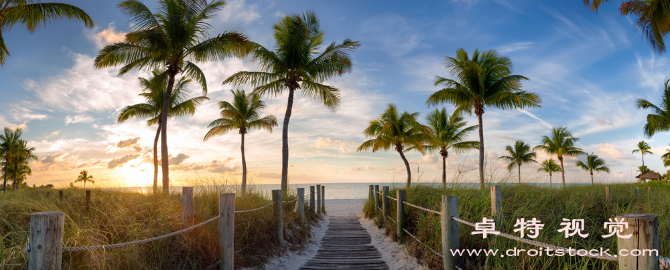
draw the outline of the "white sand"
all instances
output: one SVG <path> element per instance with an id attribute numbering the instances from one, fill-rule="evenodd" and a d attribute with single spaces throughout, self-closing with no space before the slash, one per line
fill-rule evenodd
<path id="1" fill-rule="evenodd" d="M 312 238 L 304 249 L 293 252 L 289 252 L 281 257 L 272 259 L 264 266 L 257 268 L 244 268 L 247 269 L 298 269 L 308 261 L 315 256 L 320 246 L 321 239 L 323 238 L 328 227 L 329 221 L 328 216 L 358 216 L 362 225 L 368 232 L 371 236 L 372 244 L 379 250 L 382 255 L 382 259 L 389 265 L 390 269 L 399 270 L 418 270 L 427 269 L 420 265 L 414 257 L 410 256 L 404 246 L 392 241 L 390 238 L 383 235 L 383 230 L 377 228 L 373 221 L 366 219 L 362 217 L 362 208 L 365 200 L 361 199 L 334 199 L 325 201 L 327 214 L 312 230 Z"/>

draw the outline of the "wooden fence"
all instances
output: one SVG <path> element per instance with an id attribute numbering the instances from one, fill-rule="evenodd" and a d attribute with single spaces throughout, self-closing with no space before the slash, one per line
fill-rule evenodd
<path id="1" fill-rule="evenodd" d="M 460 249 L 459 237 L 460 233 L 460 224 L 476 227 L 474 223 L 460 219 L 458 212 L 458 196 L 441 195 L 441 211 L 432 210 L 406 202 L 406 190 L 396 190 L 396 198 L 389 196 L 389 186 L 382 186 L 382 192 L 379 192 L 379 185 L 369 185 L 369 198 L 374 204 L 376 214 L 382 213 L 382 222 L 386 225 L 390 221 L 396 224 L 398 243 L 405 243 L 405 233 L 443 259 L 444 269 L 454 270 L 459 268 L 460 257 L 450 251 Z M 617 237 L 619 250 L 625 249 L 629 251 L 653 250 L 660 251 L 658 229 L 658 216 L 653 214 L 620 214 L 615 216 L 630 225 L 619 232 L 623 235 L 632 234 L 630 238 Z M 406 221 L 406 210 L 408 206 L 440 216 L 441 230 L 441 253 L 426 245 L 404 228 Z M 670 269 L 670 259 L 662 257 L 651 252 L 647 254 L 631 254 L 624 256 L 576 254 L 582 256 L 607 260 L 618 261 L 619 270 L 649 270 Z M 561 250 L 567 254 L 568 249 L 536 241 L 502 233 L 502 188 L 498 186 L 491 186 L 491 214 L 496 224 L 497 236 L 503 237 L 525 243 L 555 250 Z M 387 215 L 390 209 L 389 200 L 396 201 L 396 220 Z M 610 201 L 610 189 L 606 186 L 605 191 L 606 200 Z M 639 197 L 639 188 L 635 187 L 634 192 L 635 199 Z M 652 191 L 648 186 L 648 194 Z"/>
<path id="2" fill-rule="evenodd" d="M 220 270 L 234 270 L 234 220 L 236 214 L 258 211 L 273 205 L 275 219 L 278 225 L 277 236 L 281 245 L 284 243 L 283 210 L 282 204 L 297 202 L 297 210 L 300 220 L 304 223 L 305 219 L 304 188 L 297 188 L 298 199 L 286 202 L 282 200 L 282 190 L 272 190 L 272 203 L 255 209 L 235 211 L 235 193 L 229 193 L 219 194 L 219 215 L 208 220 L 176 232 L 147 239 L 123 243 L 99 246 L 81 247 L 63 247 L 63 238 L 65 213 L 53 211 L 32 213 L 30 223 L 29 242 L 26 249 L 29 259 L 28 266 L 30 270 L 47 269 L 59 270 L 62 266 L 62 251 L 78 251 L 117 248 L 130 245 L 141 244 L 174 236 L 191 230 L 217 220 L 219 221 L 218 231 L 219 235 L 219 254 L 220 260 L 209 268 L 219 265 Z M 194 213 L 193 187 L 182 187 L 182 217 L 184 224 L 189 224 L 193 221 Z M 324 199 L 325 187 L 318 185 L 315 193 L 314 186 L 310 186 L 310 215 L 320 214 L 323 210 L 325 214 Z M 85 208 L 89 210 L 90 191 L 86 190 Z M 318 208 L 315 213 L 314 200 L 316 196 Z M 58 193 L 62 199 L 62 192 Z"/>

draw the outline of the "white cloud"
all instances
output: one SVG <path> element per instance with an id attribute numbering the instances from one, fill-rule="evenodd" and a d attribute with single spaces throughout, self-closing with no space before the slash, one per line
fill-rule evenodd
<path id="1" fill-rule="evenodd" d="M 241 22 L 247 24 L 260 18 L 260 15 L 257 11 L 257 4 L 246 5 L 246 0 L 234 0 L 228 1 L 226 5 L 223 9 L 220 14 L 221 21 L 230 23 L 231 22 Z"/>
<path id="2" fill-rule="evenodd" d="M 597 153 L 605 157 L 615 159 L 630 159 L 632 156 L 620 150 L 615 146 L 609 143 L 600 143 L 598 146 Z"/>
<path id="3" fill-rule="evenodd" d="M 96 30 L 90 31 L 92 32 L 86 36 L 90 39 L 96 44 L 97 48 L 101 49 L 102 48 L 107 45 L 124 41 L 126 33 L 120 31 L 116 32 L 114 22 L 111 22 L 107 28 L 97 33 L 93 34 Z"/>
<path id="4" fill-rule="evenodd" d="M 96 120 L 91 116 L 89 115 L 75 115 L 73 116 L 66 116 L 64 121 L 66 125 L 78 123 L 90 123 Z"/>

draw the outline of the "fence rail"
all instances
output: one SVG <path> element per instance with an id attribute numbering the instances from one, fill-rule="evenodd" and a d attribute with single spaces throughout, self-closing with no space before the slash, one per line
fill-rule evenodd
<path id="1" fill-rule="evenodd" d="M 178 235 L 218 220 L 219 226 L 220 260 L 206 269 L 212 269 L 218 265 L 220 269 L 234 269 L 234 253 L 238 252 L 247 247 L 234 251 L 234 218 L 235 214 L 247 213 L 261 210 L 275 205 L 275 213 L 278 218 L 278 237 L 283 245 L 283 210 L 280 204 L 298 202 L 296 209 L 303 224 L 305 219 L 304 202 L 304 188 L 298 188 L 298 198 L 287 202 L 281 200 L 281 190 L 273 190 L 273 203 L 257 208 L 248 210 L 234 210 L 235 198 L 235 193 L 219 194 L 219 215 L 197 224 L 178 231 L 155 237 L 122 243 L 115 244 L 81 247 L 63 247 L 62 243 L 65 214 L 61 212 L 39 212 L 31 214 L 30 227 L 30 238 L 25 250 L 29 257 L 29 269 L 61 269 L 62 251 L 78 251 L 103 250 L 141 244 L 163 239 Z M 193 187 L 183 187 L 182 194 L 182 213 L 179 217 L 183 217 L 186 222 L 190 221 L 195 215 L 193 211 Z M 320 187 L 318 191 L 319 205 L 323 206 L 325 187 Z M 90 191 L 86 191 L 86 205 L 89 206 L 90 196 Z M 313 210 L 315 206 L 312 199 L 309 206 Z M 313 190 L 313 186 L 309 188 Z"/>
<path id="2" fill-rule="evenodd" d="M 370 185 L 370 200 L 374 200 L 375 212 L 380 211 L 385 223 L 388 220 L 396 224 L 398 231 L 398 242 L 404 243 L 402 233 L 406 234 L 443 260 L 444 269 L 459 269 L 459 256 L 451 254 L 449 250 L 459 250 L 459 239 L 460 230 L 457 224 L 461 223 L 475 228 L 477 224 L 458 218 L 458 197 L 442 195 L 442 211 L 437 211 L 405 202 L 405 190 L 398 190 L 396 198 L 387 195 L 389 186 L 383 186 L 383 192 L 377 192 L 379 186 Z M 442 241 L 442 254 L 426 244 L 404 227 L 405 211 L 403 207 L 397 206 L 397 220 L 393 220 L 387 213 L 389 208 L 387 199 L 395 200 L 399 205 L 405 205 L 434 214 L 439 215 L 441 219 Z M 644 257 L 625 256 L 592 254 L 588 252 L 584 255 L 577 253 L 577 249 L 561 247 L 496 231 L 495 235 L 512 240 L 540 247 L 566 252 L 572 251 L 571 255 L 576 254 L 580 256 L 611 261 L 618 261 L 620 269 L 624 270 L 641 269 L 670 269 L 670 258 L 650 256 Z M 639 249 L 655 249 L 660 251 L 657 231 L 658 223 L 656 215 L 644 214 L 624 214 L 616 217 L 635 221 L 636 226 L 630 226 L 626 233 L 635 235 L 634 239 L 617 238 L 619 250 L 623 247 L 631 247 Z M 491 206 L 493 218 L 499 223 L 502 216 L 502 205 L 501 186 L 491 186 Z M 653 238 L 646 246 L 643 240 L 638 241 L 638 235 L 647 235 Z M 378 193 L 382 194 L 383 208 L 377 207 L 379 200 Z M 609 201 L 609 187 L 606 187 L 606 200 Z M 603 205 L 599 204 L 588 209 L 590 209 Z M 629 258 L 636 258 L 634 262 Z"/>

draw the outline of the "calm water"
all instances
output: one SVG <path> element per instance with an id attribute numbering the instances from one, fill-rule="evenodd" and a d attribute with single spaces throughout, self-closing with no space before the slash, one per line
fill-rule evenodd
<path id="1" fill-rule="evenodd" d="M 393 187 L 404 187 L 405 183 L 317 183 L 324 186 L 325 186 L 325 199 L 367 199 L 369 185 L 380 185 L 380 191 L 382 186 L 387 185 Z M 269 197 L 271 196 L 271 190 L 280 189 L 280 184 L 256 184 L 248 186 L 249 190 L 259 191 Z M 317 184 L 289 184 L 289 190 L 294 191 L 298 188 L 305 188 L 306 195 L 309 194 L 310 186 L 314 186 Z M 141 192 L 151 192 L 151 187 L 139 187 L 137 188 L 121 188 L 125 190 L 137 190 Z M 479 188 L 479 183 L 462 183 L 461 186 L 471 188 Z M 441 186 L 441 183 L 414 183 L 411 185 L 422 185 Z M 181 193 L 181 186 L 174 186 L 170 188 L 172 192 Z M 541 183 L 528 183 L 528 185 L 543 186 L 549 186 L 549 184 Z M 205 189 L 216 188 L 212 186 L 204 186 Z M 228 187 L 239 189 L 239 186 L 231 186 Z M 560 187 L 560 184 L 554 184 L 553 187 Z M 567 184 L 570 185 L 588 185 L 586 184 Z M 196 188 L 194 192 L 198 193 L 198 188 Z"/>

